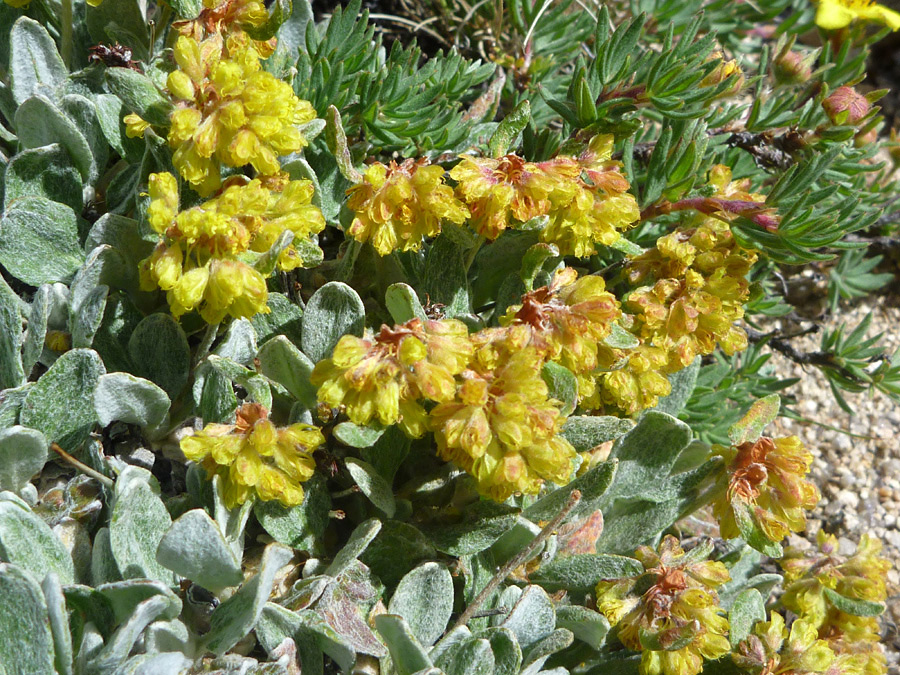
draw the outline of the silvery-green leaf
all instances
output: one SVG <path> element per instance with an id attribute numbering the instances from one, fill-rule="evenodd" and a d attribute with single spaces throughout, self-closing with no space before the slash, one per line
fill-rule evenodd
<path id="1" fill-rule="evenodd" d="M 0 390 L 0 428 L 6 428 L 17 425 L 19 421 L 19 415 L 25 399 L 28 393 L 35 383 L 30 382 L 20 387 L 13 389 Z"/>
<path id="2" fill-rule="evenodd" d="M 15 673 L 54 673 L 55 653 L 47 607 L 40 587 L 32 575 L 16 565 L 3 563 L 0 566 L 0 664 L 7 666 L 14 663 Z"/>
<path id="3" fill-rule="evenodd" d="M 9 35 L 10 49 L 9 77 L 13 98 L 18 105 L 38 92 L 50 94 L 62 86 L 68 76 L 68 70 L 57 52 L 55 43 L 45 28 L 37 22 L 23 15 L 15 22 Z"/>
<path id="4" fill-rule="evenodd" d="M 84 182 L 88 183 L 96 179 L 97 169 L 90 146 L 84 135 L 72 121 L 48 98 L 38 94 L 21 103 L 15 113 L 15 120 L 19 141 L 24 148 L 35 148 L 56 143 L 60 144 L 66 150 Z"/>
<path id="5" fill-rule="evenodd" d="M 560 414 L 566 416 L 574 410 L 577 403 L 578 391 L 578 385 L 574 374 L 567 368 L 549 360 L 542 368 L 541 375 L 549 390 L 548 395 L 551 398 L 561 402 Z"/>
<path id="6" fill-rule="evenodd" d="M 607 634 L 610 628 L 609 622 L 605 616 L 593 610 L 577 605 L 569 605 L 557 608 L 557 627 L 565 628 L 572 632 L 576 638 L 587 644 L 593 649 L 598 650 L 604 645 Z"/>
<path id="7" fill-rule="evenodd" d="M 438 550 L 455 556 L 477 553 L 489 547 L 514 525 L 520 512 L 517 508 L 503 504 L 487 501 L 482 501 L 468 507 L 463 522 L 447 525 L 429 527 L 426 534 L 430 535 L 431 541 Z"/>
<path id="8" fill-rule="evenodd" d="M 225 588 L 240 584 L 243 579 L 240 563 L 226 543 L 217 525 L 206 513 L 203 509 L 195 509 L 185 513 L 175 520 L 160 542 L 156 554 L 157 561 L 180 576 L 190 580 L 215 593 Z"/>
<path id="9" fill-rule="evenodd" d="M 577 489 L 581 491 L 582 497 L 578 504 L 572 509 L 569 516 L 569 520 L 597 510 L 599 502 L 603 499 L 614 482 L 618 465 L 617 460 L 609 460 L 597 465 L 565 486 L 556 489 L 526 508 L 523 515 L 533 522 L 550 519 L 558 513 L 566 503 L 573 490 Z"/>
<path id="10" fill-rule="evenodd" d="M 864 617 L 871 617 L 878 616 L 884 612 L 885 606 L 883 603 L 848 597 L 840 594 L 829 588 L 825 588 L 824 591 L 827 598 L 836 608 L 842 612 L 855 616 Z"/>
<path id="11" fill-rule="evenodd" d="M 293 345 L 301 344 L 303 309 L 292 302 L 283 294 L 270 292 L 268 297 L 267 306 L 270 311 L 266 313 L 259 313 L 253 316 L 250 320 L 256 331 L 258 343 L 262 345 L 277 335 L 284 335 Z"/>
<path id="12" fill-rule="evenodd" d="M 477 633 L 476 637 L 486 639 L 490 644 L 494 662 L 494 675 L 518 675 L 522 664 L 523 654 L 514 633 L 505 628 L 499 627 L 491 627 Z"/>
<path id="13" fill-rule="evenodd" d="M 116 675 L 151 675 L 175 673 L 181 674 L 186 672 L 191 665 L 191 661 L 183 653 L 175 651 L 166 651 L 168 652 L 138 654 L 130 658 L 115 671 Z M 146 630 L 149 634 L 150 627 Z M 242 675 L 249 675 L 248 672 Z"/>
<path id="14" fill-rule="evenodd" d="M 170 584 L 175 582 L 174 574 L 156 561 L 156 551 L 162 538 L 171 526 L 172 521 L 160 497 L 158 484 L 147 470 L 130 465 L 120 475 L 116 483 L 115 499 L 110 520 L 110 546 L 118 568 L 125 579 L 142 578 L 153 579 Z"/>
<path id="15" fill-rule="evenodd" d="M 611 333 L 603 340 L 604 345 L 616 349 L 634 349 L 640 345 L 639 339 L 630 332 L 621 327 L 616 323 L 611 323 Z"/>
<path id="16" fill-rule="evenodd" d="M 146 627 L 166 611 L 168 607 L 167 599 L 162 596 L 154 596 L 138 604 L 125 623 L 120 626 L 113 634 L 110 639 L 92 660 L 91 667 L 100 672 L 115 668 L 127 658 L 137 640 Z"/>
<path id="17" fill-rule="evenodd" d="M 144 148 L 143 139 L 137 138 L 133 139 L 127 137 L 125 125 L 123 119 L 129 111 L 125 109 L 121 99 L 111 94 L 102 93 L 94 96 L 98 120 L 105 138 L 109 145 L 122 157 L 131 161 L 139 162 L 142 156 Z"/>
<path id="18" fill-rule="evenodd" d="M 339 339 L 346 334 L 362 336 L 365 320 L 365 310 L 362 302 L 355 290 L 341 282 L 329 282 L 317 290 L 309 300 L 302 320 L 303 330 L 301 348 L 314 363 L 330 356 Z"/>
<path id="19" fill-rule="evenodd" d="M 537 535 L 541 531 L 541 527 L 521 515 L 514 524 L 493 545 L 490 550 L 496 565 L 502 565 L 525 548 Z M 522 560 L 523 564 L 542 553 L 543 547 L 539 546 L 528 560 Z"/>
<path id="20" fill-rule="evenodd" d="M 260 616 L 271 592 L 276 573 L 290 561 L 293 555 L 291 550 L 279 544 L 271 544 L 265 549 L 260 565 L 259 572 L 233 595 L 214 610 L 211 616 L 211 627 L 205 638 L 205 648 L 220 655 L 227 651 L 252 630 Z"/>
<path id="21" fill-rule="evenodd" d="M 19 418 L 23 425 L 41 431 L 50 443 L 54 443 L 71 452 L 84 442 L 97 420 L 97 414 L 94 410 L 94 389 L 105 370 L 98 354 L 90 349 L 74 349 L 62 355 L 28 392 Z"/>
<path id="22" fill-rule="evenodd" d="M 39 431 L 18 425 L 5 429 L 0 429 L 0 491 L 9 491 L 17 493 L 29 482 L 31 478 L 43 468 L 49 450 L 47 440 Z"/>
<path id="23" fill-rule="evenodd" d="M 28 327 L 24 336 L 22 348 L 22 366 L 26 376 L 31 373 L 34 366 L 40 358 L 43 351 L 53 298 L 51 296 L 53 292 L 52 285 L 44 284 L 37 289 L 32 300 L 31 308 L 28 319 Z"/>
<path id="24" fill-rule="evenodd" d="M 163 422 L 168 412 L 170 404 L 169 398 L 162 389 L 148 380 L 125 373 L 118 372 L 104 375 L 100 377 L 94 392 L 95 409 L 101 426 L 107 426 L 115 420 L 137 425 L 152 431 Z"/>
<path id="25" fill-rule="evenodd" d="M 381 530 L 360 558 L 382 582 L 388 585 L 395 585 L 404 573 L 423 560 L 435 559 L 437 552 L 423 533 L 411 524 L 394 520 L 389 520 L 384 522 Z"/>
<path id="26" fill-rule="evenodd" d="M 421 644 L 426 647 L 431 646 L 444 633 L 453 608 L 454 592 L 452 578 L 445 566 L 430 561 L 418 567 L 402 577 L 388 605 L 388 613 L 398 615 L 405 619 L 411 630 Z"/>
<path id="27" fill-rule="evenodd" d="M 82 190 L 83 186 L 81 175 L 63 146 L 59 144 L 50 145 L 29 149 L 14 155 L 6 169 L 5 176 L 4 207 L 9 207 L 11 203 L 25 196 L 40 197 L 64 204 L 77 211 L 83 208 Z"/>
<path id="28" fill-rule="evenodd" d="M 495 667 L 495 659 L 492 651 L 491 644 L 488 640 L 479 638 L 472 638 L 465 641 L 449 652 L 441 662 L 437 663 L 447 675 L 493 675 Z"/>
<path id="29" fill-rule="evenodd" d="M 287 638 L 291 638 L 295 642 L 298 657 L 303 669 L 303 675 L 324 675 L 323 652 L 317 639 L 318 635 L 309 629 L 307 625 L 299 615 L 275 603 L 269 602 L 264 608 L 255 628 L 255 633 L 261 645 L 272 659 L 272 652 Z M 355 657 L 355 652 L 347 646 L 344 654 L 335 661 L 352 667 Z"/>
<path id="30" fill-rule="evenodd" d="M 145 632 L 145 643 L 148 653 L 161 652 L 191 652 L 193 647 L 191 636 L 188 628 L 182 621 L 175 619 L 170 621 L 155 621 L 148 626 Z"/>
<path id="31" fill-rule="evenodd" d="M 259 363 L 259 371 L 268 378 L 284 386 L 291 395 L 307 408 L 315 408 L 317 402 L 316 393 L 316 387 L 309 381 L 314 365 L 311 360 L 283 335 L 278 335 L 269 340 L 260 347 L 257 356 Z"/>
<path id="32" fill-rule="evenodd" d="M 47 606 L 50 627 L 54 643 L 56 672 L 60 675 L 71 675 L 73 664 L 73 648 L 65 597 L 58 576 L 51 572 L 44 579 L 41 586 Z"/>
<path id="33" fill-rule="evenodd" d="M 538 672 L 546 661 L 548 657 L 567 648 L 572 644 L 574 637 L 572 632 L 563 628 L 558 628 L 550 634 L 531 645 L 528 649 L 524 650 L 523 661 L 524 667 L 522 671 L 523 675 L 531 675 Z"/>
<path id="34" fill-rule="evenodd" d="M 335 426 L 333 433 L 334 437 L 341 443 L 346 446 L 360 449 L 372 447 L 385 432 L 385 428 L 375 428 L 368 426 L 358 425 L 348 421 L 342 422 Z"/>
<path id="35" fill-rule="evenodd" d="M 355 528 L 347 542 L 334 558 L 325 572 L 326 576 L 337 577 L 347 569 L 365 550 L 381 529 L 382 524 L 379 520 L 373 518 L 363 522 Z"/>
<path id="36" fill-rule="evenodd" d="M 569 416 L 563 426 L 561 434 L 568 441 L 580 452 L 588 451 L 605 442 L 619 438 L 634 427 L 634 421 L 627 418 L 621 418 L 613 416 Z"/>
<path id="37" fill-rule="evenodd" d="M 0 279 L 0 390 L 17 387 L 25 383 L 26 375 L 23 369 L 21 354 L 21 349 L 23 341 L 22 326 L 22 316 L 19 299 L 15 293 L 1 277 Z"/>
<path id="38" fill-rule="evenodd" d="M 681 451 L 691 439 L 691 430 L 687 425 L 669 415 L 651 410 L 643 414 L 637 425 L 626 435 L 618 439 L 610 454 L 610 458 L 618 459 L 619 463 L 614 482 L 607 496 L 623 499 L 640 498 L 648 486 L 663 482 L 668 476 Z"/>
<path id="39" fill-rule="evenodd" d="M 445 304 L 444 314 L 448 319 L 471 312 L 465 257 L 467 251 L 445 236 L 439 236 L 426 253 L 424 278 L 425 284 L 424 290 L 433 303 Z"/>
<path id="40" fill-rule="evenodd" d="M 530 577 L 535 583 L 552 592 L 564 589 L 574 593 L 590 592 L 601 579 L 612 579 L 635 576 L 643 573 L 643 567 L 638 561 L 624 556 L 585 554 L 577 554 L 559 558 L 543 565 Z"/>
<path id="41" fill-rule="evenodd" d="M 169 585 L 161 582 L 147 579 L 133 579 L 129 580 L 98 585 L 95 591 L 105 598 L 105 603 L 112 612 L 115 624 L 120 624 L 129 618 L 139 604 L 150 598 L 158 596 L 165 599 L 165 606 L 160 615 L 161 619 L 171 620 L 177 617 L 182 611 L 182 601 L 171 589 Z M 97 600 L 92 598 L 92 603 Z"/>
<path id="42" fill-rule="evenodd" d="M 530 102 L 526 97 L 500 122 L 490 139 L 489 146 L 492 157 L 499 158 L 503 156 L 531 119 L 531 109 Z"/>
<path id="43" fill-rule="evenodd" d="M 94 537 L 91 558 L 91 580 L 94 585 L 118 581 L 122 578 L 110 547 L 109 527 L 103 527 L 98 530 Z"/>
<path id="44" fill-rule="evenodd" d="M 223 483 L 220 475 L 214 475 L 211 482 L 213 501 L 213 517 L 238 560 L 243 558 L 243 549 L 244 531 L 252 509 L 253 500 L 248 500 L 233 508 L 228 508 L 225 503 L 223 495 Z"/>
<path id="45" fill-rule="evenodd" d="M 529 648 L 535 643 L 551 634 L 556 626 L 556 615 L 553 602 L 544 590 L 538 586 L 529 585 L 524 590 L 509 613 L 500 625 L 515 634 L 518 642 L 524 651 Z"/>
<path id="46" fill-rule="evenodd" d="M 146 317 L 136 326 L 128 341 L 128 353 L 138 375 L 153 382 L 163 389 L 172 401 L 176 399 L 188 380 L 191 355 L 186 336 L 180 325 L 168 314 L 156 313 Z"/>
<path id="47" fill-rule="evenodd" d="M 384 429 L 372 446 L 363 448 L 361 454 L 363 459 L 370 463 L 388 483 L 393 483 L 396 472 L 402 464 L 410 449 L 411 440 L 398 426 L 394 425 Z"/>
<path id="48" fill-rule="evenodd" d="M 736 598 L 728 614 L 729 626 L 729 639 L 733 649 L 749 635 L 757 621 L 765 621 L 766 617 L 765 601 L 759 591 L 751 588 L 740 593 Z"/>
<path id="49" fill-rule="evenodd" d="M 272 409 L 272 386 L 279 387 L 276 383 L 248 368 L 228 358 L 222 357 L 215 354 L 210 354 L 205 361 L 226 378 L 247 390 L 249 399 L 262 404 L 267 408 Z"/>
<path id="50" fill-rule="evenodd" d="M 247 318 L 234 319 L 229 325 L 224 336 L 216 348 L 214 353 L 220 356 L 228 358 L 248 367 L 252 365 L 258 351 L 256 330 L 253 325 Z"/>
<path id="51" fill-rule="evenodd" d="M 375 619 L 375 626 L 382 637 L 389 650 L 394 667 L 399 675 L 409 675 L 433 666 L 425 650 L 415 637 L 406 621 L 400 616 L 388 614 L 380 614 Z"/>
<path id="52" fill-rule="evenodd" d="M 671 391 L 669 395 L 660 398 L 654 410 L 676 416 L 680 413 L 690 398 L 695 386 L 701 365 L 701 358 L 697 357 L 688 367 L 667 376 L 671 386 Z"/>
<path id="53" fill-rule="evenodd" d="M 212 423 L 224 423 L 233 420 L 235 411 L 239 403 L 231 381 L 212 366 L 206 359 L 194 369 L 194 380 L 192 388 L 192 394 L 197 411 L 205 424 Z"/>
<path id="54" fill-rule="evenodd" d="M 167 126 L 172 108 L 172 103 L 163 96 L 147 76 L 130 69 L 118 68 L 107 68 L 105 72 L 105 80 L 110 91 L 121 99 L 128 109 L 135 112 L 145 120 L 156 125 Z"/>
<path id="55" fill-rule="evenodd" d="M 388 518 L 393 518 L 396 507 L 392 487 L 370 464 L 354 457 L 346 457 L 345 462 L 348 471 L 361 490 L 375 506 L 385 513 Z"/>
<path id="56" fill-rule="evenodd" d="M 253 504 L 253 511 L 261 526 L 277 541 L 296 549 L 317 552 L 320 545 L 319 540 L 328 525 L 329 519 L 328 513 L 331 507 L 331 497 L 323 477 L 317 473 L 313 478 L 303 484 L 304 498 L 300 505 L 288 508 L 275 501 L 258 501 Z"/>
<path id="57" fill-rule="evenodd" d="M 30 285 L 37 286 L 46 283 L 69 282 L 83 263 L 85 256 L 79 244 L 76 216 L 70 207 L 39 197 L 23 197 L 9 206 L 0 219 L 0 262 L 10 274 Z"/>
<path id="58" fill-rule="evenodd" d="M 60 110 L 74 123 L 76 127 L 84 136 L 90 150 L 94 175 L 97 176 L 100 169 L 108 164 L 110 150 L 99 121 L 96 107 L 92 101 L 79 93 L 68 93 L 59 100 Z"/>
<path id="59" fill-rule="evenodd" d="M 428 655 L 432 662 L 437 662 L 441 660 L 443 656 L 461 644 L 472 638 L 472 632 L 466 625 L 454 627 L 449 631 L 432 647 L 428 651 Z M 487 637 L 482 634 L 481 637 Z"/>
<path id="60" fill-rule="evenodd" d="M 559 250 L 556 245 L 541 242 L 531 246 L 523 256 L 520 277 L 527 291 L 532 291 L 534 287 L 534 281 L 539 272 L 542 270 L 546 262 L 559 256 Z"/>
<path id="61" fill-rule="evenodd" d="M 101 245 L 92 251 L 72 282 L 71 289 L 70 315 L 68 325 L 73 347 L 90 347 L 94 337 L 101 323 L 109 289 L 107 285 L 99 283 L 106 269 L 111 266 L 124 267 L 124 258 L 108 245 Z M 110 259 L 115 261 L 110 265 Z"/>
<path id="62" fill-rule="evenodd" d="M 152 253 L 157 235 L 150 235 L 144 232 L 136 220 L 112 213 L 106 213 L 94 223 L 88 233 L 85 243 L 85 250 L 91 251 L 104 244 L 108 245 L 115 249 L 125 257 L 128 262 L 136 267 L 138 263 Z"/>
<path id="63" fill-rule="evenodd" d="M 395 283 L 388 287 L 385 293 L 385 304 L 393 319 L 396 324 L 401 324 L 418 317 L 423 322 L 427 320 L 424 310 L 414 289 L 406 283 Z"/>
<path id="64" fill-rule="evenodd" d="M 32 574 L 35 579 L 43 579 L 47 574 L 52 572 L 57 574 L 62 583 L 74 583 L 74 568 L 71 556 L 47 524 L 10 492 L 2 492 L 0 502 L 0 557 L 3 561 L 13 563 Z"/>

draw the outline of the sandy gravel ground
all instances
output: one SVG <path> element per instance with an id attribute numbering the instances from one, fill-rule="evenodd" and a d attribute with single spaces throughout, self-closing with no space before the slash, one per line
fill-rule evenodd
<path id="1" fill-rule="evenodd" d="M 803 422 L 781 419 L 777 422 L 779 433 L 799 435 L 815 457 L 812 473 L 822 492 L 823 499 L 810 521 L 804 537 L 794 537 L 790 543 L 801 546 L 813 541 L 820 527 L 840 538 L 842 548 L 853 550 L 862 533 L 869 532 L 884 541 L 884 555 L 892 561 L 894 568 L 888 573 L 888 609 L 882 620 L 883 642 L 886 648 L 890 674 L 900 675 L 900 638 L 897 627 L 900 622 L 900 406 L 883 395 L 847 395 L 847 400 L 855 410 L 855 416 L 843 411 L 834 400 L 826 380 L 816 368 L 800 366 L 777 353 L 770 362 L 779 375 L 802 377 L 801 381 L 790 390 L 797 398 L 796 410 L 803 418 Z M 842 320 L 851 329 L 869 313 L 873 313 L 872 332 L 884 332 L 884 342 L 889 354 L 900 348 L 900 296 L 893 294 L 866 299 L 856 304 L 843 306 L 836 316 L 826 320 L 825 327 L 837 326 Z M 799 349 L 812 351 L 819 347 L 817 335 L 792 341 Z M 772 328 L 794 330 L 798 325 L 774 322 Z M 827 427 L 842 429 L 843 433 Z"/>

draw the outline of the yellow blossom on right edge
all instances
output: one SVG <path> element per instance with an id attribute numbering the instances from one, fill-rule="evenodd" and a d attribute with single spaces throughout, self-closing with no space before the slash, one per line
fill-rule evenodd
<path id="1" fill-rule="evenodd" d="M 781 599 L 782 604 L 816 628 L 819 638 L 826 640 L 846 670 L 836 672 L 880 675 L 886 672 L 886 660 L 880 645 L 880 634 L 876 617 L 887 597 L 886 575 L 891 566 L 889 561 L 880 555 L 883 544 L 876 538 L 863 534 L 855 552 L 851 555 L 839 554 L 837 538 L 820 531 L 817 535 L 818 551 L 804 551 L 788 548 L 780 562 L 785 578 L 785 591 Z"/>
<path id="2" fill-rule="evenodd" d="M 440 166 L 428 165 L 426 160 L 408 159 L 399 164 L 393 161 L 388 165 L 377 162 L 368 167 L 364 174 L 362 182 L 348 189 L 347 207 L 356 214 L 346 234 L 361 242 L 370 242 L 380 256 L 385 256 L 395 250 L 407 251 L 420 249 L 425 237 L 433 237 L 440 233 L 443 219 L 461 225 L 469 216 L 469 210 L 454 196 L 452 188 L 444 184 L 444 171 Z"/>
<path id="3" fill-rule="evenodd" d="M 796 436 L 775 439 L 762 437 L 756 441 L 728 447 L 714 445 L 712 450 L 726 461 L 726 472 L 722 478 L 728 482 L 723 495 L 714 503 L 713 508 L 723 538 L 735 538 L 742 535 L 737 519 L 749 517 L 754 525 L 772 542 L 780 542 L 791 532 L 801 532 L 806 526 L 805 510 L 812 510 L 820 500 L 819 491 L 813 483 L 805 478 L 812 464 L 812 455 Z"/>
<path id="4" fill-rule="evenodd" d="M 644 566 L 645 574 L 635 577 L 599 582 L 596 588 L 597 608 L 618 630 L 618 637 L 625 647 L 642 653 L 640 668 L 641 675 L 696 675 L 703 670 L 704 660 L 714 660 L 732 651 L 727 636 L 729 625 L 723 610 L 718 605 L 717 587 L 729 580 L 728 571 L 721 562 L 702 560 L 695 550 L 686 555 L 675 537 L 666 534 L 657 551 L 641 546 L 634 555 Z M 701 544 L 708 556 L 712 545 Z"/>
<path id="5" fill-rule="evenodd" d="M 203 429 L 181 441 L 181 449 L 187 459 L 196 462 L 204 468 L 209 478 L 218 475 L 222 479 L 224 501 L 228 508 L 233 508 L 254 497 L 266 501 L 277 500 L 286 506 L 296 506 L 302 502 L 303 490 L 300 484 L 313 476 L 315 464 L 312 452 L 325 441 L 318 427 L 300 423 L 284 428 L 276 428 L 268 418 L 268 409 L 257 403 L 246 403 L 237 410 L 235 425 L 209 424 Z"/>
<path id="6" fill-rule="evenodd" d="M 815 22 L 821 28 L 828 30 L 835 30 L 843 28 L 857 20 L 871 21 L 885 25 L 895 31 L 900 29 L 900 13 L 870 0 L 813 0 L 817 7 Z"/>
<path id="7" fill-rule="evenodd" d="M 804 675 L 816 673 L 826 673 L 835 660 L 835 654 L 825 640 L 819 639 L 815 628 L 802 619 L 795 619 L 788 632 L 782 614 L 772 611 L 769 622 L 760 622 L 756 624 L 751 635 L 741 642 L 732 657 L 736 665 L 754 675 L 781 673 L 796 675 Z"/>

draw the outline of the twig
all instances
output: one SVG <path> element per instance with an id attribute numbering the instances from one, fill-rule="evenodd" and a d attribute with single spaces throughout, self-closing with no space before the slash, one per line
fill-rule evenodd
<path id="1" fill-rule="evenodd" d="M 99 481 L 108 488 L 112 488 L 115 485 L 113 480 L 78 460 L 64 450 L 57 443 L 51 443 L 50 447 L 55 452 L 65 461 L 84 473 L 94 478 Z"/>
<path id="2" fill-rule="evenodd" d="M 451 630 L 464 625 L 474 618 L 479 608 L 490 596 L 499 585 L 517 568 L 526 561 L 549 536 L 554 533 L 562 522 L 581 500 L 581 492 L 577 489 L 572 491 L 564 507 L 540 532 L 528 545 L 506 563 L 492 578 L 458 618 Z"/>
<path id="3" fill-rule="evenodd" d="M 786 334 L 774 337 L 778 333 L 761 333 L 750 328 L 745 329 L 749 341 L 755 343 L 764 343 L 799 365 L 810 365 L 818 367 L 831 369 L 838 372 L 846 378 L 858 383 L 860 379 L 847 369 L 836 362 L 834 352 L 820 350 L 809 352 L 801 351 L 788 342 L 789 339 L 816 332 L 821 328 L 817 325 L 809 328 L 794 334 Z"/>

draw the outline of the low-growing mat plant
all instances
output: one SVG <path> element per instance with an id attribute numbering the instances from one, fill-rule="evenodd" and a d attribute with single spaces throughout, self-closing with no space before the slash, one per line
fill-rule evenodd
<path id="1" fill-rule="evenodd" d="M 773 351 L 821 370 L 845 410 L 862 391 L 900 401 L 900 356 L 887 354 L 868 322 L 823 331 L 820 350 L 803 352 L 791 339 L 818 330 L 788 288 L 813 270 L 827 311 L 876 292 L 894 278 L 889 258 L 868 249 L 897 237 L 894 147 L 864 76 L 870 47 L 900 25 L 900 14 L 866 0 L 609 0 L 426 1 L 393 2 L 403 16 L 368 15 L 358 0 L 319 14 L 307 0 L 3 0 L 0 17 L 0 674 L 177 674 L 555 675 L 765 673 L 874 675 L 887 671 L 877 620 L 885 607 L 887 563 L 878 540 L 866 534 L 849 554 L 825 531 L 807 551 L 784 545 L 821 498 L 809 475 L 813 455 L 797 437 L 772 437 L 777 416 L 798 417 L 792 382 L 773 374 Z"/>

